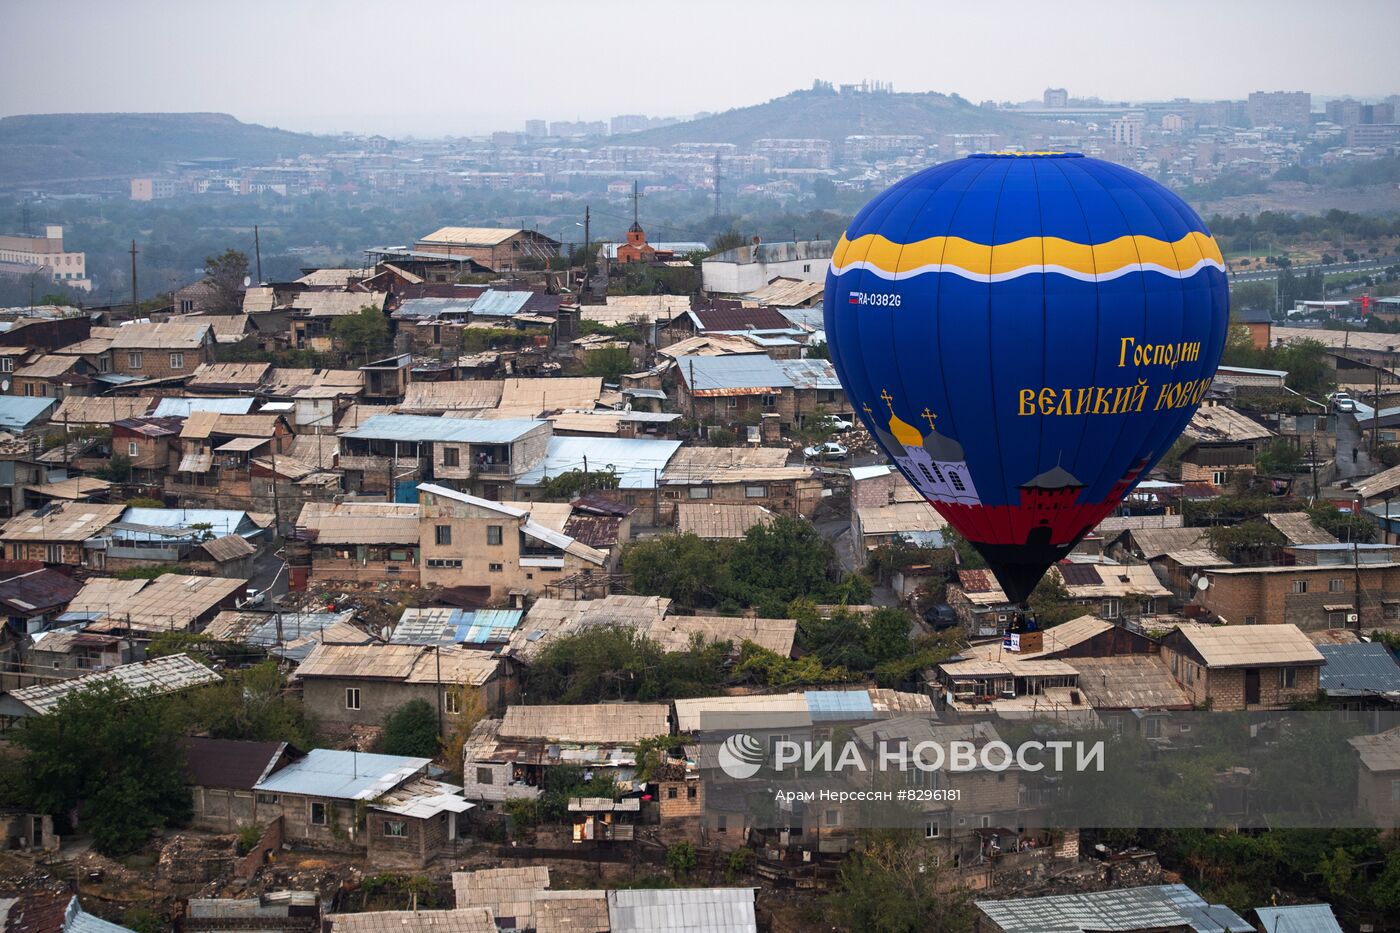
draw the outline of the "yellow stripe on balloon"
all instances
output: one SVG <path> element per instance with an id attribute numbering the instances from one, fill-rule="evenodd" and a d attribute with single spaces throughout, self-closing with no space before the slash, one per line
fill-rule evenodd
<path id="1" fill-rule="evenodd" d="M 838 276 L 849 267 L 859 267 L 893 276 L 934 271 L 961 272 L 975 278 L 992 277 L 999 279 L 1040 271 L 1059 271 L 1085 278 L 1108 277 L 1141 268 L 1180 273 L 1192 272 L 1206 265 L 1223 269 L 1223 257 L 1213 237 L 1194 230 L 1176 242 L 1140 235 L 1123 236 L 1100 244 L 1083 244 L 1055 237 L 1032 237 L 994 246 L 978 243 L 958 237 L 934 237 L 906 244 L 895 243 L 878 234 L 867 234 L 850 241 L 843 234 L 834 251 L 832 269 Z"/>

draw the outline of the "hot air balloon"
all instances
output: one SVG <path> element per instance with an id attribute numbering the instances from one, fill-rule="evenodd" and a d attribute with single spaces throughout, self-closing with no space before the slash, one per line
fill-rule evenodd
<path id="1" fill-rule="evenodd" d="M 1228 288 L 1221 252 L 1200 217 L 1167 188 L 1125 167 L 1071 153 L 991 153 L 939 164 L 896 183 L 863 207 L 835 248 L 825 290 L 825 325 L 832 363 L 861 420 L 887 456 L 944 518 L 984 556 L 1010 601 L 1023 605 L 1044 573 L 1107 515 L 1169 449 L 1203 399 L 1217 368 L 1228 328 Z"/>

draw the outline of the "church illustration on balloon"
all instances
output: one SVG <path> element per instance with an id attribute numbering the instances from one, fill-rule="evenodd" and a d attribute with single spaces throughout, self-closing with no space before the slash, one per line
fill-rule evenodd
<path id="1" fill-rule="evenodd" d="M 885 427 L 867 404 L 862 406 L 877 441 L 911 483 L 947 520 L 974 542 L 1038 548 L 1070 546 L 1111 512 L 1139 477 L 1147 460 L 1137 462 L 1100 502 L 1081 502 L 1086 485 L 1059 464 L 1028 479 L 1018 487 L 1019 501 L 1003 505 L 986 505 L 975 488 L 962 444 L 936 429 L 937 416 L 926 405 L 920 414 L 930 427 L 926 434 L 899 417 L 894 408 L 895 398 L 884 388 L 879 395 L 890 412 Z"/>

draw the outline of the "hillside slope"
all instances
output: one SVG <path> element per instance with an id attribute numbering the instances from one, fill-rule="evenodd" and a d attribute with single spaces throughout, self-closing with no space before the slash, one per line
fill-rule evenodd
<path id="1" fill-rule="evenodd" d="M 0 118 L 0 185 L 39 184 L 74 179 L 119 176 L 155 170 L 161 161 L 213 157 L 231 157 L 247 162 L 329 151 L 337 142 L 332 138 L 302 134 L 241 122 L 226 113 L 95 113 L 91 114 L 37 114 Z"/>
<path id="2" fill-rule="evenodd" d="M 972 132 L 1034 132 L 1045 127 L 1037 121 L 1011 113 L 984 109 L 955 96 L 933 93 L 891 93 L 841 94 L 803 89 L 761 104 L 736 109 L 701 119 L 617 137 L 628 144 L 661 146 L 684 142 L 725 142 L 745 146 L 760 138 L 825 138 L 838 145 L 846 136 L 861 134 L 921 135 L 935 142 L 940 134 Z"/>

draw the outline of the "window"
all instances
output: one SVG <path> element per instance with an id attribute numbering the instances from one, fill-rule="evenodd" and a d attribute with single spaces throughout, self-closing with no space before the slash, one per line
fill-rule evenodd
<path id="1" fill-rule="evenodd" d="M 258 793 L 256 796 L 256 802 L 260 804 L 265 804 L 274 805 L 279 802 L 279 798 L 277 794 Z"/>
<path id="2" fill-rule="evenodd" d="M 1392 620 L 1400 619 L 1400 604 L 1394 603 L 1387 603 L 1383 605 L 1383 618 L 1386 620 Z"/>
<path id="3" fill-rule="evenodd" d="M 1345 582 L 1342 578 L 1333 578 L 1328 580 L 1328 593 L 1339 593 L 1344 592 Z"/>
<path id="4" fill-rule="evenodd" d="M 985 815 L 980 817 L 980 828 L 989 828 L 991 820 L 990 816 Z"/>
<path id="5" fill-rule="evenodd" d="M 719 833 L 727 833 L 727 814 L 722 813 L 717 815 L 716 830 Z"/>
<path id="6" fill-rule="evenodd" d="M 179 352 L 173 352 L 169 354 L 169 363 L 171 369 L 182 369 L 184 366 L 184 354 Z"/>
<path id="7" fill-rule="evenodd" d="M 1102 611 L 1104 620 L 1113 620 L 1118 618 L 1120 613 L 1120 600 L 1116 598 L 1107 598 L 1102 601 Z"/>
<path id="8" fill-rule="evenodd" d="M 401 838 L 406 837 L 406 821 L 402 820 L 383 820 L 383 835 L 387 837 L 394 837 Z"/>
<path id="9" fill-rule="evenodd" d="M 14 371 L 14 358 L 6 356 L 8 357 L 0 357 L 0 372 L 9 373 Z"/>
<path id="10" fill-rule="evenodd" d="M 667 787 L 667 800 L 673 800 L 678 799 L 678 789 L 674 786 Z"/>
<path id="11" fill-rule="evenodd" d="M 98 368 L 100 373 L 106 373 L 110 371 L 111 361 L 108 355 L 105 354 L 98 357 Z M 1 365 L 0 369 L 4 369 Z"/>
<path id="12" fill-rule="evenodd" d="M 443 450 L 443 465 L 449 467 L 458 467 L 460 462 L 459 449 L 455 447 L 445 447 Z"/>
<path id="13" fill-rule="evenodd" d="M 131 369 L 140 369 L 142 366 L 142 354 L 139 352 L 128 352 L 128 367 Z"/>
<path id="14" fill-rule="evenodd" d="M 829 828 L 834 828 L 842 826 L 842 812 L 838 809 L 832 808 L 824 811 L 823 820 L 824 825 Z"/>
<path id="15" fill-rule="evenodd" d="M 180 308 L 181 312 L 188 312 L 193 310 L 194 306 L 194 301 L 191 299 L 181 299 L 180 304 Z"/>
<path id="16" fill-rule="evenodd" d="M 489 571 L 495 573 L 503 572 L 503 563 L 489 563 Z"/>
<path id="17" fill-rule="evenodd" d="M 929 820 L 925 826 L 925 837 L 929 839 L 938 838 L 940 834 L 940 825 L 938 820 Z"/>
<path id="18" fill-rule="evenodd" d="M 361 706 L 361 697 L 359 688 L 350 687 L 345 689 L 345 706 L 347 710 L 360 710 Z"/>
<path id="19" fill-rule="evenodd" d="M 687 799 L 693 800 L 697 798 L 698 787 L 694 784 L 687 784 Z"/>
<path id="20" fill-rule="evenodd" d="M 128 443 L 128 455 L 132 457 L 138 456 L 139 452 L 139 443 L 132 441 Z"/>
<path id="21" fill-rule="evenodd" d="M 1257 624 L 1257 616 L 1253 615 L 1246 615 L 1244 618 L 1244 624 L 1248 625 L 1252 625 Z"/>
<path id="22" fill-rule="evenodd" d="M 486 543 L 491 546 L 500 546 L 503 542 L 503 526 L 495 525 L 488 525 L 486 529 Z"/>
<path id="23" fill-rule="evenodd" d="M 764 395 L 762 398 L 762 404 L 765 409 L 771 409 L 777 406 L 778 397 L 774 395 Z"/>
<path id="24" fill-rule="evenodd" d="M 1291 582 L 1291 594 L 1305 594 L 1308 590 L 1306 580 L 1295 580 Z"/>
<path id="25" fill-rule="evenodd" d="M 1222 487 L 1226 485 L 1228 477 L 1226 472 L 1222 471 L 1213 471 L 1211 482 L 1213 486 Z"/>
<path id="26" fill-rule="evenodd" d="M 310 818 L 309 820 L 312 825 L 327 825 L 328 821 L 327 807 L 324 803 L 313 801 L 310 804 Z"/>
<path id="27" fill-rule="evenodd" d="M 478 767 L 476 770 L 476 783 L 480 785 L 492 785 L 494 781 L 494 772 L 489 767 Z"/>
<path id="28" fill-rule="evenodd" d="M 445 691 L 444 702 L 444 708 L 447 713 L 452 714 L 459 714 L 462 710 L 462 688 L 458 686 L 451 686 Z"/>
<path id="29" fill-rule="evenodd" d="M 435 544 L 439 546 L 444 546 L 451 545 L 452 541 L 451 526 L 445 525 L 437 525 L 435 528 Z"/>
<path id="30" fill-rule="evenodd" d="M 463 565 L 462 559 L 440 559 L 430 558 L 426 561 L 428 569 L 461 569 Z"/>
<path id="31" fill-rule="evenodd" d="M 731 409 L 737 409 L 739 406 L 739 401 L 737 397 L 731 397 L 726 397 L 726 408 Z"/>
<path id="32" fill-rule="evenodd" d="M 811 263 L 806 263 L 803 268 L 804 273 L 811 273 Z"/>
<path id="33" fill-rule="evenodd" d="M 745 487 L 745 496 L 748 498 L 766 498 L 768 495 L 768 487 L 764 485 L 751 485 Z"/>
<path id="34" fill-rule="evenodd" d="M 1296 686 L 1297 680 L 1297 667 L 1283 667 L 1279 669 L 1279 686 L 1282 688 L 1292 688 Z"/>
<path id="35" fill-rule="evenodd" d="M 691 499 L 710 499 L 712 490 L 707 486 L 693 486 L 688 488 L 688 497 Z"/>

